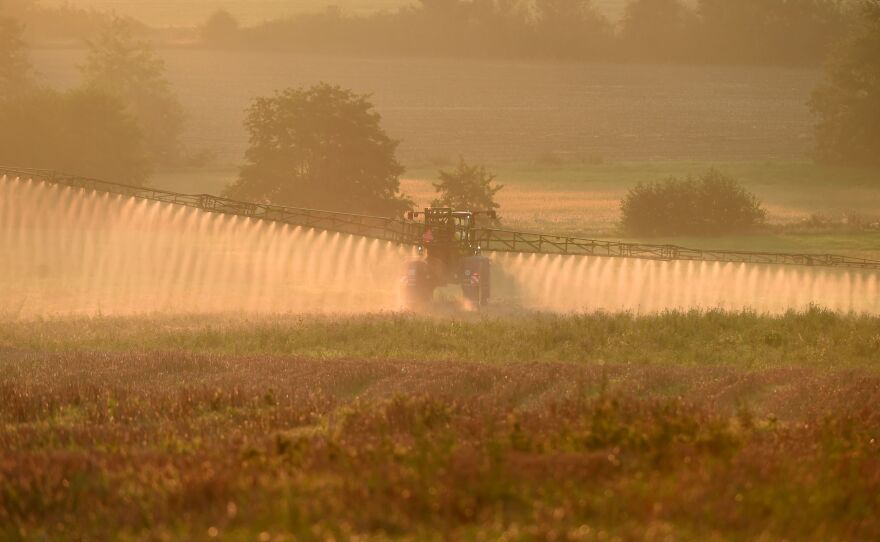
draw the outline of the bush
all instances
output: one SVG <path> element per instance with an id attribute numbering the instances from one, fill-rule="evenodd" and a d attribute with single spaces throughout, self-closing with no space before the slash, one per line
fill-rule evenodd
<path id="1" fill-rule="evenodd" d="M 764 222 L 766 213 L 758 199 L 735 180 L 713 169 L 696 178 L 690 177 L 683 180 L 675 178 L 645 184 L 641 183 L 628 192 L 621 204 L 622 218 L 622 227 L 629 233 L 637 235 L 700 235 L 730 233 L 747 231 Z"/>

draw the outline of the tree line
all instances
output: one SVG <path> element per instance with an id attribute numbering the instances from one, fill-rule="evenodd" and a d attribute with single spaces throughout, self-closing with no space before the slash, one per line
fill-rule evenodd
<path id="1" fill-rule="evenodd" d="M 132 38 L 130 22 L 120 19 L 110 20 L 87 42 L 88 52 L 85 62 L 78 66 L 82 82 L 71 90 L 59 90 L 46 85 L 31 64 L 25 40 L 25 26 L 14 19 L 0 16 L 0 127 L 0 164 L 65 171 L 135 185 L 145 183 L 154 167 L 181 165 L 191 158 L 180 140 L 185 118 L 183 109 L 165 76 L 165 65 L 147 42 Z"/>
<path id="2" fill-rule="evenodd" d="M 858 18 L 858 0 L 699 0 L 692 5 L 679 0 L 630 0 L 621 21 L 613 23 L 588 0 L 420 0 L 417 4 L 394 11 L 352 16 L 333 6 L 320 13 L 269 21 L 250 27 L 243 27 L 226 11 L 215 12 L 202 27 L 202 42 L 213 47 L 268 49 L 329 53 L 570 59 L 609 62 L 682 62 L 805 65 L 821 63 L 830 46 L 841 39 Z"/>
<path id="3" fill-rule="evenodd" d="M 101 32 L 106 25 L 118 17 L 112 13 L 77 7 L 69 2 L 46 2 L 42 0 L 0 0 L 0 17 L 14 19 L 20 24 L 24 37 L 28 43 L 55 46 L 66 44 L 78 44 Z M 144 36 L 150 33 L 150 29 L 145 25 L 133 19 L 127 18 L 126 22 L 131 32 Z"/>

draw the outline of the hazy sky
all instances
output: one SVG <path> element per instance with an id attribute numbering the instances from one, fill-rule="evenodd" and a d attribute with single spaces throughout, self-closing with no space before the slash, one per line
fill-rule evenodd
<path id="1" fill-rule="evenodd" d="M 202 21 L 213 11 L 220 8 L 228 10 L 247 24 L 290 14 L 320 10 L 329 5 L 336 5 L 349 12 L 360 13 L 393 8 L 410 3 L 413 0 L 42 0 L 46 5 L 67 3 L 79 7 L 91 7 L 103 10 L 112 10 L 120 14 L 136 17 L 151 25 L 164 26 L 186 26 L 196 24 Z M 627 0 L 596 0 L 596 5 L 607 11 L 610 16 L 617 16 Z"/>

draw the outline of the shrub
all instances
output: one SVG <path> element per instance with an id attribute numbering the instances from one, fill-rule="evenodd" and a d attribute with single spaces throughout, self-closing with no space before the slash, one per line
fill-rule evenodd
<path id="1" fill-rule="evenodd" d="M 713 169 L 695 178 L 689 177 L 685 179 L 669 178 L 660 182 L 641 183 L 629 191 L 621 203 L 622 227 L 629 233 L 639 235 L 671 235 L 694 234 L 698 235 L 730 233 L 746 231 L 765 221 L 766 213 L 758 199 L 735 180 Z"/>

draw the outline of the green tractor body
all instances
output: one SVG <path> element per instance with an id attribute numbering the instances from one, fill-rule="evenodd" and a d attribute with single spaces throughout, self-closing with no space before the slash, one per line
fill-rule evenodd
<path id="1" fill-rule="evenodd" d="M 422 212 L 412 212 L 407 215 L 408 220 L 415 220 L 420 217 L 424 218 L 422 239 L 418 247 L 419 259 L 408 262 L 403 280 L 404 305 L 411 309 L 431 303 L 436 288 L 456 284 L 461 286 L 464 298 L 471 307 L 478 308 L 487 304 L 490 297 L 490 260 L 481 254 L 481 248 L 476 240 L 475 216 L 483 214 L 495 219 L 494 211 L 487 212 L 455 211 L 449 208 L 427 208 Z"/>

